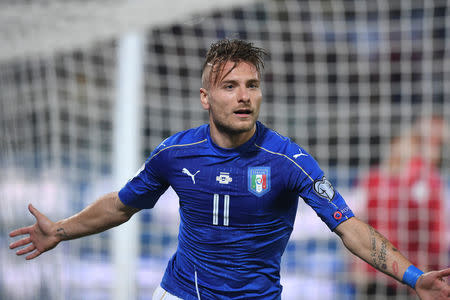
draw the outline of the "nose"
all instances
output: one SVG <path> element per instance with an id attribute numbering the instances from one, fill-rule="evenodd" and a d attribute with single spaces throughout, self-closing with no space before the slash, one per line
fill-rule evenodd
<path id="1" fill-rule="evenodd" d="M 247 88 L 246 87 L 242 87 L 239 89 L 238 100 L 240 102 L 249 102 L 250 100 L 250 94 Z"/>

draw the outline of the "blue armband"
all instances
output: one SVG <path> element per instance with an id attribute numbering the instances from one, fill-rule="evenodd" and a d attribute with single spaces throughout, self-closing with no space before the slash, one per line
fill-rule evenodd
<path id="1" fill-rule="evenodd" d="M 424 272 L 419 269 L 413 265 L 410 265 L 406 270 L 401 281 L 414 289 L 417 281 L 418 279 Z"/>

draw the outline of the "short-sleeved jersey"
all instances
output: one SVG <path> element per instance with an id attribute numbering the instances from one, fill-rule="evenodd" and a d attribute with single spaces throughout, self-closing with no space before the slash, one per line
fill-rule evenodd
<path id="1" fill-rule="evenodd" d="M 214 144 L 209 133 L 209 124 L 175 134 L 162 142 L 152 153 L 139 173 L 120 190 L 119 197 L 124 204 L 139 208 L 152 208 L 162 193 L 171 185 L 179 197 L 180 224 L 177 250 L 169 262 L 161 284 L 164 289 L 183 299 L 280 299 L 282 288 L 280 281 L 280 261 L 293 228 L 299 196 L 312 207 L 331 230 L 354 215 L 343 199 L 332 186 L 314 159 L 303 149 L 289 139 L 257 122 L 255 135 L 243 145 L 232 149 L 225 149 Z"/>

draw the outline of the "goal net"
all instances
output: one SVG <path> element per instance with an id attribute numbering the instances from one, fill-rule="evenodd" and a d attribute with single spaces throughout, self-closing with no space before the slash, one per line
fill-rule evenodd
<path id="1" fill-rule="evenodd" d="M 135 105 L 137 161 L 143 162 L 155 146 L 171 134 L 205 123 L 208 119 L 199 102 L 201 68 L 206 50 L 212 42 L 225 37 L 246 39 L 268 50 L 262 85 L 263 99 L 260 121 L 301 145 L 316 158 L 329 179 L 344 197 L 357 216 L 373 225 L 423 270 L 448 266 L 449 260 L 450 173 L 449 131 L 450 113 L 450 71 L 449 6 L 447 1 L 372 1 L 316 0 L 230 1 L 221 5 L 203 1 L 50 1 L 5 1 L 0 4 L 0 177 L 2 196 L 0 207 L 0 299 L 112 299 L 116 273 L 111 232 L 64 243 L 33 261 L 16 258 L 8 246 L 7 232 L 35 221 L 25 207 L 30 202 L 53 220 L 70 216 L 104 193 L 119 188 L 116 178 L 118 128 L 123 120 L 117 118 L 118 100 L 126 105 L 128 100 L 118 99 L 122 81 L 133 74 L 121 72 L 121 66 L 131 64 L 132 56 L 119 56 L 125 38 L 131 31 L 139 36 L 141 59 L 138 71 L 142 84 L 134 86 L 143 99 Z M 384 299 L 392 293 L 396 299 L 411 299 L 411 291 L 354 259 L 340 241 L 300 199 L 296 224 L 282 261 L 283 299 Z M 178 205 L 175 192 L 169 190 L 153 209 L 136 214 L 138 259 L 134 283 L 137 299 L 148 299 L 161 279 L 168 259 L 176 248 L 178 227 Z M 383 256 L 373 258 L 382 268 Z"/>

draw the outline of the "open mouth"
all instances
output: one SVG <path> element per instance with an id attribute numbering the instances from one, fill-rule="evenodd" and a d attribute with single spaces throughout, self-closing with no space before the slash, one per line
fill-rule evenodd
<path id="1" fill-rule="evenodd" d="M 234 114 L 238 115 L 239 116 L 247 116 L 251 114 L 252 112 L 252 110 L 250 109 L 239 109 L 235 111 L 234 110 Z"/>

